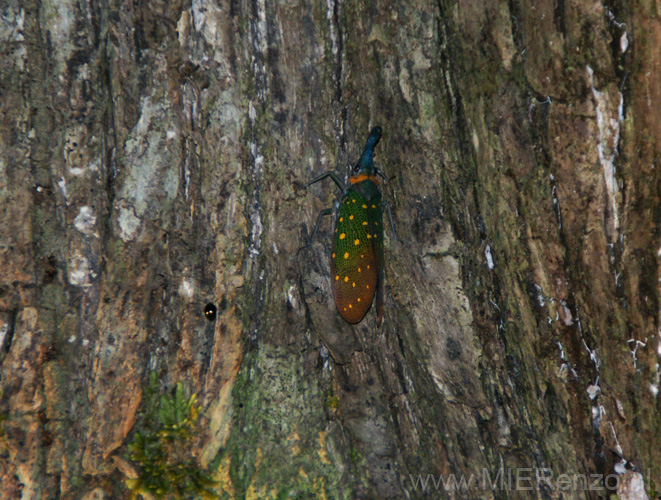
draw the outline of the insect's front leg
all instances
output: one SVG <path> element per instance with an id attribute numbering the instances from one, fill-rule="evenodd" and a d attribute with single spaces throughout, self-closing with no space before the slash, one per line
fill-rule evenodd
<path id="1" fill-rule="evenodd" d="M 377 175 L 383 178 L 386 182 L 390 182 L 391 180 L 395 179 L 396 175 L 395 175 L 391 177 L 387 177 L 379 168 L 375 168 L 375 175 Z"/>
<path id="2" fill-rule="evenodd" d="M 339 188 L 342 191 L 344 191 L 345 187 L 344 185 L 337 176 L 334 172 L 329 171 L 313 179 L 307 183 L 303 187 L 305 188 L 327 177 L 331 178 Z"/>
<path id="3" fill-rule="evenodd" d="M 307 244 L 303 246 L 298 249 L 297 254 L 301 251 L 308 248 L 312 245 L 322 219 L 322 217 L 333 214 L 333 209 L 328 208 L 320 211 L 315 225 L 311 236 Z"/>
<path id="4" fill-rule="evenodd" d="M 398 242 L 402 243 L 402 241 L 397 235 L 395 228 L 391 210 L 389 203 L 386 201 L 382 201 L 382 205 L 387 211 L 392 231 L 394 237 Z"/>

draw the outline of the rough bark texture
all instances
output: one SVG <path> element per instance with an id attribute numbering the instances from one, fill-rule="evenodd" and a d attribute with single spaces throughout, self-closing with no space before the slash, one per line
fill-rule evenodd
<path id="1" fill-rule="evenodd" d="M 221 498 L 607 498 L 614 493 L 629 499 L 661 496 L 661 456 L 659 259 L 661 119 L 661 5 L 658 0 L 545 0 L 402 2 L 339 1 L 65 0 L 0 1 L 0 337 L 0 498 L 127 498 L 134 492 L 195 497 L 212 490 Z M 357 327 L 344 323 L 332 306 L 328 260 L 330 229 L 325 221 L 311 250 L 299 254 L 320 209 L 330 206 L 335 190 L 329 181 L 304 190 L 299 184 L 329 169 L 345 174 L 358 156 L 371 125 L 385 128 L 375 162 L 394 179 L 384 187 L 401 241 L 386 240 L 386 315 L 380 330 L 373 312 Z M 562 473 L 612 475 L 605 488 L 589 491 L 555 482 Z M 435 488 L 441 474 L 478 478 L 468 492 Z M 153 454 L 140 459 L 145 441 L 161 447 L 173 469 L 152 470 Z M 215 321 L 207 321 L 202 311 L 209 301 L 219 308 Z M 183 490 L 167 490 L 175 468 Z M 502 475 L 494 489 L 478 481 Z M 416 478 L 433 474 L 425 492 Z M 162 490 L 144 488 L 152 479 Z"/>

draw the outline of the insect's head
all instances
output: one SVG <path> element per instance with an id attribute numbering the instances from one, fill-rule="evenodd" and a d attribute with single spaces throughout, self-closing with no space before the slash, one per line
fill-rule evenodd
<path id="1" fill-rule="evenodd" d="M 356 174 L 361 173 L 370 175 L 374 175 L 373 152 L 375 147 L 379 142 L 382 132 L 382 128 L 379 126 L 375 126 L 371 131 L 360 159 L 354 168 L 354 173 Z"/>

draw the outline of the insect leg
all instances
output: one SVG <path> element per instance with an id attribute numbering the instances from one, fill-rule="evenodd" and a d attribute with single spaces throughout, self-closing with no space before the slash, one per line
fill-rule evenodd
<path id="1" fill-rule="evenodd" d="M 313 242 L 317 232 L 323 216 L 331 215 L 333 211 L 331 208 L 326 208 L 328 209 L 321 210 L 319 214 L 311 236 L 308 243 L 299 249 L 297 253 L 311 246 Z"/>
<path id="2" fill-rule="evenodd" d="M 392 231 L 395 239 L 399 242 L 401 243 L 401 240 L 397 235 L 395 228 L 391 210 L 389 203 L 387 201 L 383 201 L 382 206 L 386 208 L 390 222 Z"/>
<path id="3" fill-rule="evenodd" d="M 340 190 L 344 191 L 345 188 L 343 184 L 334 172 L 327 172 L 310 181 L 303 186 L 304 188 L 309 186 L 327 177 L 330 177 L 340 189 Z"/>
<path id="4" fill-rule="evenodd" d="M 390 182 L 391 180 L 395 179 L 396 176 L 395 175 L 389 178 L 378 168 L 375 168 L 375 174 L 382 177 L 386 182 Z"/>

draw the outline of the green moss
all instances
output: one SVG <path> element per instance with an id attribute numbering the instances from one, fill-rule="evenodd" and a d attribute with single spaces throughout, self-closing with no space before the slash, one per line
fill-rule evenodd
<path id="1" fill-rule="evenodd" d="M 188 451 L 194 446 L 192 442 L 197 433 L 197 422 L 200 408 L 196 405 L 196 395 L 186 396 L 182 384 L 178 383 L 173 393 L 160 395 L 158 391 L 158 379 L 156 374 L 152 372 L 148 386 L 145 390 L 144 410 L 140 415 L 140 424 L 129 447 L 128 458 L 140 466 L 140 476 L 136 479 L 127 479 L 126 483 L 133 492 L 132 499 L 143 493 L 156 498 L 218 498 L 213 489 L 215 483 L 207 472 L 199 467 Z"/>
<path id="2" fill-rule="evenodd" d="M 362 456 L 356 447 L 353 447 L 351 450 L 350 456 L 352 463 L 357 464 L 355 465 L 360 465 L 362 464 L 364 460 Z"/>
<path id="3" fill-rule="evenodd" d="M 335 410 L 339 408 L 339 398 L 336 396 L 329 396 L 326 401 L 326 406 L 330 409 Z"/>
<path id="4" fill-rule="evenodd" d="M 647 491 L 648 497 L 651 499 L 657 499 L 661 498 L 661 489 L 657 489 L 657 486 L 651 477 L 648 478 Z"/>
<path id="5" fill-rule="evenodd" d="M 9 417 L 8 413 L 4 412 L 0 414 L 0 439 L 4 438 L 5 432 L 4 428 L 5 426 L 5 421 L 7 421 Z M 2 397 L 2 391 L 0 391 L 0 397 Z"/>
<path id="6" fill-rule="evenodd" d="M 283 349 L 264 345 L 246 354 L 232 394 L 236 412 L 231 434 L 220 461 L 228 462 L 228 474 L 232 484 L 233 498 L 240 499 L 315 498 L 341 499 L 351 497 L 351 486 L 344 475 L 343 468 L 336 463 L 336 453 L 342 453 L 324 425 L 327 410 L 325 403 L 340 404 L 328 399 L 329 389 L 304 372 L 302 359 L 295 359 Z"/>

